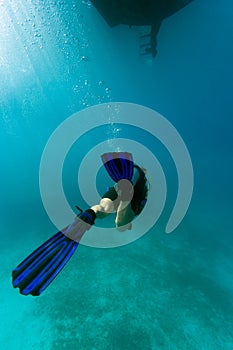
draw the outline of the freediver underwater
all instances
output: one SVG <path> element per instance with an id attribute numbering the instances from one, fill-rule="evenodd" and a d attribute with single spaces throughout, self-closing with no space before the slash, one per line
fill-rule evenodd
<path id="1" fill-rule="evenodd" d="M 21 294 L 37 296 L 41 294 L 55 278 L 70 259 L 76 250 L 82 237 L 95 223 L 95 219 L 102 219 L 111 213 L 116 212 L 116 217 L 115 222 L 117 230 L 121 232 L 132 229 L 132 220 L 141 213 L 146 204 L 149 187 L 145 169 L 140 167 L 134 163 L 132 154 L 127 152 L 110 152 L 102 155 L 101 158 L 104 166 L 111 179 L 115 182 L 115 186 L 109 188 L 102 197 L 99 203 L 84 211 L 78 208 L 80 212 L 72 223 L 57 233 L 40 246 L 18 265 L 12 272 L 12 282 L 14 287 L 19 289 Z"/>
<path id="2" fill-rule="evenodd" d="M 150 32 L 141 36 L 141 38 L 148 38 L 149 41 L 140 45 L 140 48 L 143 50 L 142 55 L 151 54 L 154 58 L 157 54 L 157 36 L 164 19 L 171 16 L 189 4 L 192 0 L 91 0 L 94 6 L 110 27 L 114 27 L 121 24 L 132 26 L 150 26 Z"/>

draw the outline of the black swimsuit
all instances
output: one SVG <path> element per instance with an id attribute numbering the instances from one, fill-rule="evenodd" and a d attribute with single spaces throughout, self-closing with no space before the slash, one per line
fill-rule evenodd
<path id="1" fill-rule="evenodd" d="M 145 205 L 147 200 L 148 188 L 148 182 L 144 172 L 139 166 L 135 165 L 133 166 L 138 170 L 139 174 L 139 176 L 134 186 L 134 192 L 133 197 L 130 204 L 135 216 L 139 215 L 143 209 Z M 118 196 L 117 192 L 114 187 L 110 187 L 106 193 L 101 197 L 104 198 L 108 198 L 114 201 L 114 206 L 116 210 L 119 204 L 120 200 Z"/>

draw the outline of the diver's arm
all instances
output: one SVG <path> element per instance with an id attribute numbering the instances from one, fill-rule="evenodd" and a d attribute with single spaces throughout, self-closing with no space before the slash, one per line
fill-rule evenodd
<path id="1" fill-rule="evenodd" d="M 130 229 L 132 228 L 132 224 L 131 223 L 135 216 L 130 204 L 130 201 L 121 201 L 117 209 L 117 213 L 115 221 L 116 227 L 118 231 L 122 232 L 128 229 Z"/>
<path id="2" fill-rule="evenodd" d="M 121 232 L 132 228 L 132 224 L 131 223 L 135 216 L 135 214 L 132 209 L 130 203 L 132 199 L 133 195 L 133 190 L 135 185 L 138 180 L 140 175 L 138 170 L 139 169 L 135 168 L 133 177 L 131 181 L 131 189 L 129 186 L 129 193 L 123 194 L 123 197 L 121 191 L 118 191 L 118 195 L 124 199 L 121 199 L 118 207 L 117 210 L 115 222 L 117 230 Z M 118 190 L 117 185 L 116 186 L 116 190 Z"/>

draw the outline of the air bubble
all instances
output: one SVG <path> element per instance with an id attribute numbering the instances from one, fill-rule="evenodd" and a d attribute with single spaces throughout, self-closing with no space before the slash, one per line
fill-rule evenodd
<path id="1" fill-rule="evenodd" d="M 79 92 L 79 86 L 77 85 L 76 84 L 73 88 L 74 92 Z"/>
<path id="2" fill-rule="evenodd" d="M 83 61 L 87 62 L 89 59 L 87 56 L 82 56 L 80 60 Z"/>
<path id="3" fill-rule="evenodd" d="M 92 4 L 90 0 L 82 0 L 82 3 L 88 7 L 89 9 L 92 5 Z"/>

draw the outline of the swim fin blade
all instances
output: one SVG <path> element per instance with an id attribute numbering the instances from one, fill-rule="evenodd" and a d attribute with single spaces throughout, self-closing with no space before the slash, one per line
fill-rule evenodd
<path id="1" fill-rule="evenodd" d="M 54 279 L 70 259 L 74 253 L 78 246 L 78 242 L 72 240 L 59 231 L 39 247 L 17 266 L 12 273 L 12 283 L 15 288 L 19 287 L 21 294 L 37 296 L 41 294 Z"/>
<path id="2" fill-rule="evenodd" d="M 94 224 L 96 216 L 95 212 L 91 209 L 87 209 L 86 211 L 80 213 L 72 224 L 64 229 L 65 234 L 61 231 L 58 232 L 39 247 L 17 266 L 12 273 L 12 283 L 15 288 L 19 287 L 21 294 L 37 296 L 41 294 L 55 278 L 70 259 L 74 253 L 84 233 Z"/>
<path id="3" fill-rule="evenodd" d="M 117 182 L 123 179 L 125 179 L 131 181 L 133 176 L 133 165 L 134 167 L 133 157 L 131 153 L 125 152 L 110 152 L 102 155 L 101 158 L 105 168 L 110 176 L 114 182 Z"/>

